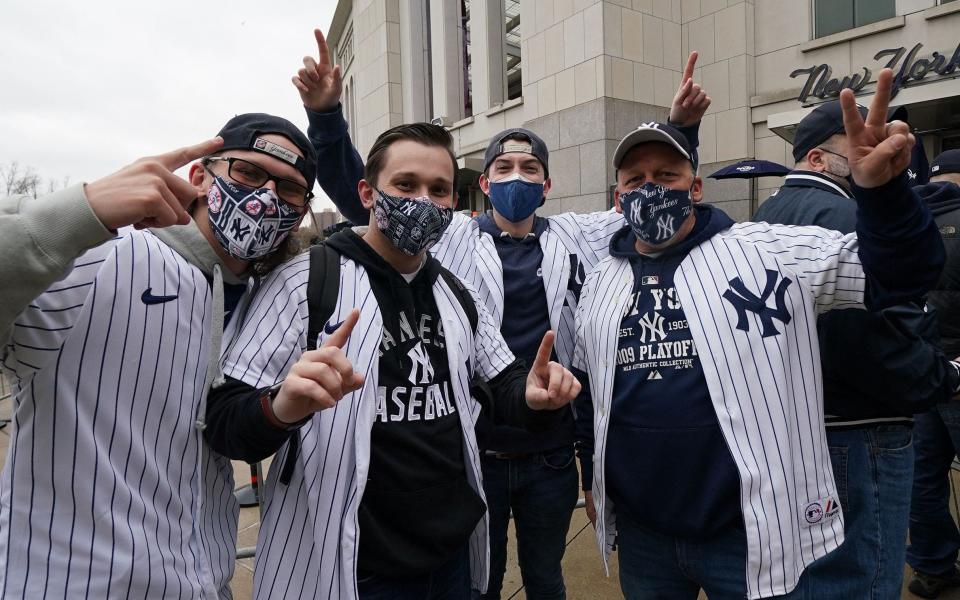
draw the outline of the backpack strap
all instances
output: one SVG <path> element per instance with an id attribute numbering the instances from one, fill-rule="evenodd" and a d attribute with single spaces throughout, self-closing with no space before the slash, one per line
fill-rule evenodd
<path id="1" fill-rule="evenodd" d="M 459 278 L 445 268 L 441 268 L 440 273 L 443 278 L 449 287 L 453 292 L 468 318 L 472 330 L 476 335 L 479 317 L 476 305 L 473 296 Z"/>
<path id="2" fill-rule="evenodd" d="M 307 288 L 308 318 L 308 327 L 307 348 L 312 350 L 317 348 L 319 336 L 335 309 L 339 290 L 340 270 L 340 257 L 338 252 L 324 243 L 320 243 L 310 248 L 309 274 Z"/>
<path id="3" fill-rule="evenodd" d="M 317 348 L 319 338 L 327 322 L 335 310 L 339 290 L 340 274 L 340 256 L 335 250 L 323 243 L 310 247 L 309 271 L 307 288 L 308 320 L 307 346 L 309 351 Z M 291 479 L 299 449 L 300 436 L 298 431 L 294 431 L 289 440 L 289 448 L 283 464 L 279 480 L 283 485 L 288 485 Z"/>

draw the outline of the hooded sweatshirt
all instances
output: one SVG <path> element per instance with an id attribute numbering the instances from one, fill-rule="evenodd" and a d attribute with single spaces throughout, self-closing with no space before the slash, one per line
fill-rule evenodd
<path id="1" fill-rule="evenodd" d="M 635 276 L 634 290 L 620 327 L 605 467 L 609 494 L 620 511 L 647 528 L 663 534 L 689 538 L 709 538 L 742 525 L 739 496 L 739 476 L 720 429 L 691 333 L 674 288 L 674 271 L 692 248 L 733 223 L 727 215 L 711 206 L 695 206 L 696 224 L 686 239 L 655 256 L 642 255 L 635 250 L 636 236 L 627 226 L 611 240 L 611 254 L 629 260 Z M 592 473 L 584 473 L 584 481 L 592 481 Z"/>

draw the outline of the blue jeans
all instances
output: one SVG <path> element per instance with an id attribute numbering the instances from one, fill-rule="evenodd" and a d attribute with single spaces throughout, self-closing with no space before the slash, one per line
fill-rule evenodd
<path id="1" fill-rule="evenodd" d="M 423 576 L 407 579 L 393 579 L 375 575 L 363 577 L 358 575 L 358 591 L 360 600 L 464 600 L 470 598 L 471 590 L 470 562 L 468 544 L 458 551 L 449 561 L 431 573 Z"/>
<path id="2" fill-rule="evenodd" d="M 914 458 L 911 425 L 884 425 L 845 430 L 827 430 L 827 439 L 840 502 L 844 515 L 845 541 L 838 549 L 808 566 L 805 574 L 811 598 L 866 599 L 887 600 L 900 597 L 905 556 Z"/>
<path id="3" fill-rule="evenodd" d="M 484 456 L 482 462 L 484 485 L 490 520 L 490 575 L 487 593 L 481 596 L 484 600 L 499 600 L 506 566 L 508 525 L 512 509 L 517 539 L 518 558 L 526 596 L 530 600 L 549 600 L 566 598 L 561 566 L 570 520 L 579 495 L 579 481 L 574 459 L 574 449 L 571 445 L 547 452 L 534 454 L 522 458 L 506 459 Z"/>
<path id="4" fill-rule="evenodd" d="M 907 561 L 915 570 L 934 575 L 943 575 L 953 571 L 960 548 L 960 534 L 949 510 L 950 489 L 949 476 L 952 461 L 960 450 L 960 407 L 953 403 L 940 405 L 915 417 L 915 439 L 916 457 L 910 517 L 910 536 L 911 544 L 907 552 Z"/>
<path id="5" fill-rule="evenodd" d="M 663 535 L 646 529 L 625 514 L 617 513 L 619 571 L 621 590 L 626 600 L 695 600 L 701 588 L 705 591 L 710 600 L 743 600 L 747 596 L 746 575 L 747 542 L 745 534 L 741 528 L 708 540 L 692 540 Z M 803 600 L 815 598 L 805 591 L 805 574 L 791 594 L 775 597 L 784 600 Z"/>

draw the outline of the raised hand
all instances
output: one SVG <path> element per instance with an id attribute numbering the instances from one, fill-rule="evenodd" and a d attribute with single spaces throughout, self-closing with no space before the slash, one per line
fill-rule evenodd
<path id="1" fill-rule="evenodd" d="M 528 406 L 534 410 L 543 410 L 559 408 L 568 404 L 579 394 L 581 386 L 574 375 L 568 370 L 558 363 L 550 360 L 555 336 L 554 331 L 548 331 L 544 336 L 536 357 L 527 378 L 526 399 Z"/>
<path id="2" fill-rule="evenodd" d="M 90 207 L 104 226 L 111 230 L 130 225 L 140 228 L 149 227 L 164 227 L 177 224 L 183 225 L 190 222 L 190 217 L 184 208 L 198 198 L 198 191 L 191 184 L 173 173 L 177 169 L 214 152 L 222 146 L 223 140 L 217 137 L 201 143 L 156 156 L 143 158 L 113 174 L 85 185 L 84 189 Z"/>
<path id="3" fill-rule="evenodd" d="M 672 124 L 686 127 L 695 124 L 700 121 L 710 105 L 711 99 L 700 85 L 693 82 L 694 69 L 699 52 L 693 51 L 689 55 L 680 84 L 671 106 L 669 120 Z"/>
<path id="4" fill-rule="evenodd" d="M 272 404 L 275 416 L 282 422 L 295 423 L 314 413 L 333 407 L 344 396 L 361 388 L 364 381 L 364 376 L 353 371 L 353 367 L 343 350 L 359 318 L 359 310 L 354 308 L 333 334 L 329 335 L 319 349 L 303 353 L 300 359 L 290 370 Z"/>
<path id="5" fill-rule="evenodd" d="M 304 107 L 317 112 L 324 112 L 334 109 L 339 102 L 342 90 L 342 80 L 340 66 L 333 67 L 330 51 L 321 29 L 314 29 L 319 52 L 319 63 L 310 56 L 304 56 L 303 61 L 304 65 L 292 79 L 293 84 L 298 88 Z"/>
<path id="6" fill-rule="evenodd" d="M 910 163 L 912 146 L 916 142 L 907 124 L 901 121 L 886 122 L 887 112 L 891 94 L 893 73 L 891 69 L 885 69 L 880 72 L 875 94 L 865 121 L 858 111 L 852 90 L 846 88 L 841 92 L 840 99 L 848 147 L 847 155 L 850 171 L 855 183 L 862 188 L 873 188 L 885 184 L 904 171 Z"/>

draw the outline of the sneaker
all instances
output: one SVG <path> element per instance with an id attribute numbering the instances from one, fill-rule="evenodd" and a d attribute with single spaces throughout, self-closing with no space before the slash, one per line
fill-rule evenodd
<path id="1" fill-rule="evenodd" d="M 937 598 L 943 590 L 954 587 L 960 586 L 960 572 L 956 567 L 952 571 L 944 575 L 936 575 L 915 571 L 908 586 L 909 591 L 914 595 L 930 599 Z"/>

